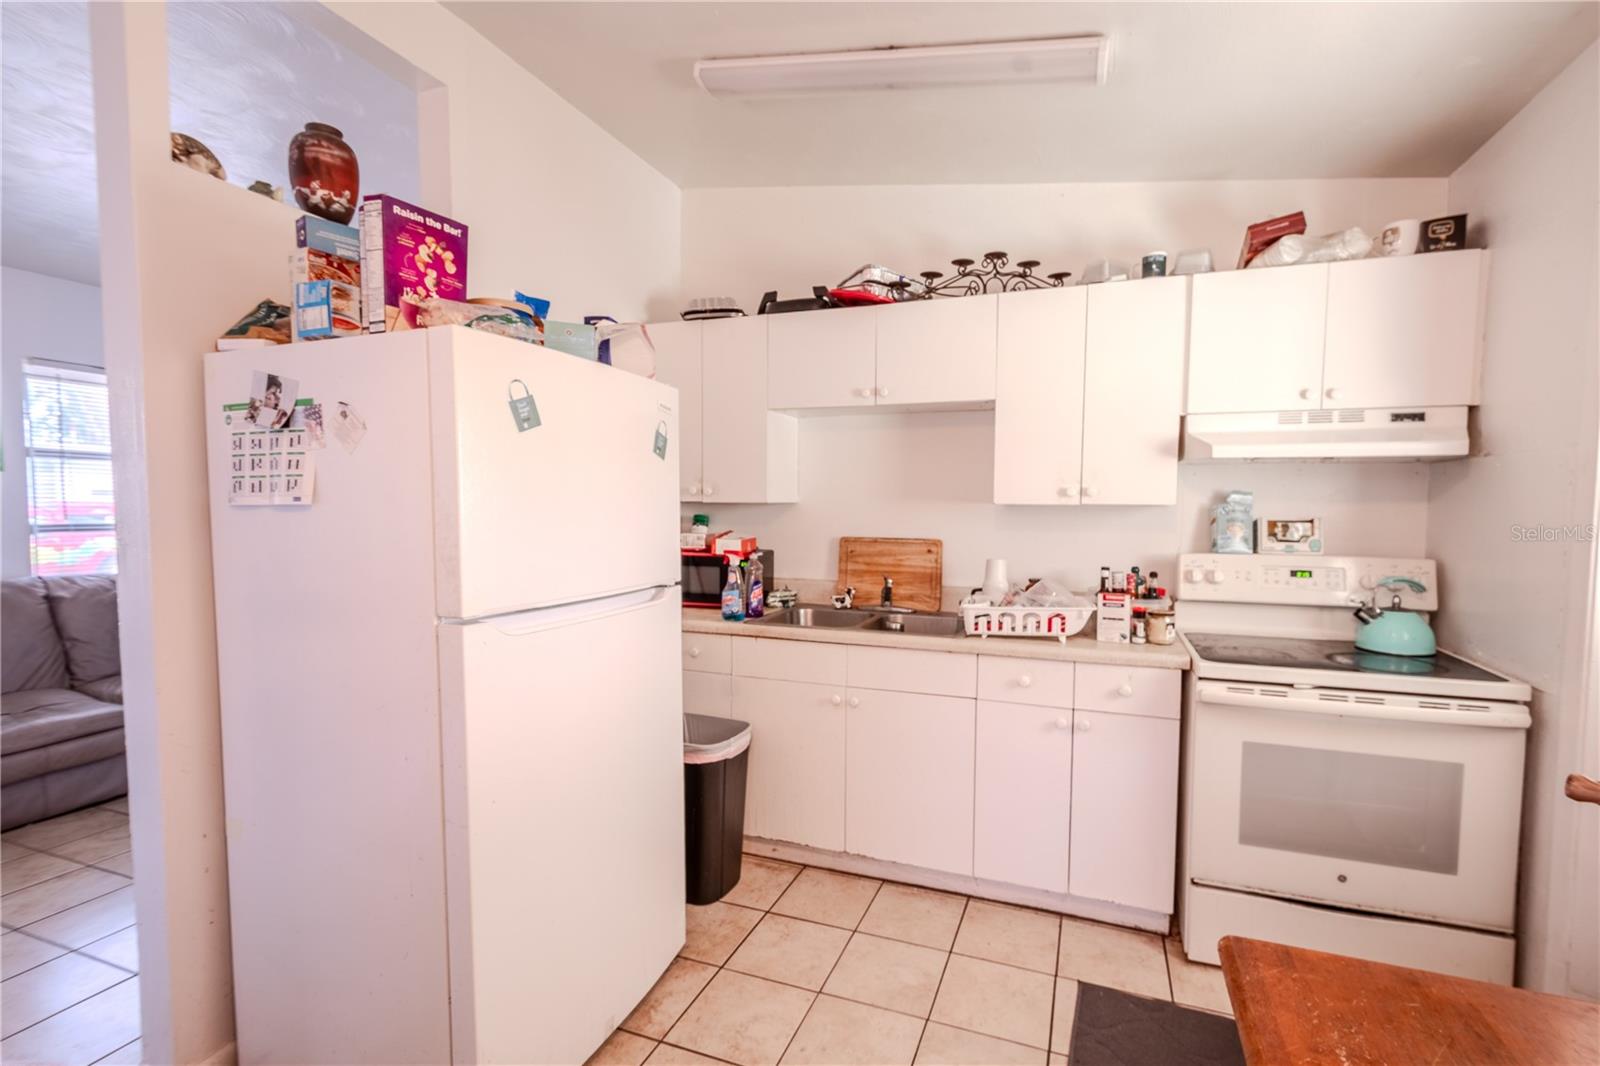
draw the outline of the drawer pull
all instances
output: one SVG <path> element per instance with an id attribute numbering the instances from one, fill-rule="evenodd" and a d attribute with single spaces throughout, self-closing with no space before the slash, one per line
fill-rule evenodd
<path id="1" fill-rule="evenodd" d="M 1124 697 L 1130 697 L 1134 695 L 1134 690 L 1131 679 L 1122 683 L 1117 689 L 1117 695 Z"/>
<path id="2" fill-rule="evenodd" d="M 1023 674 L 1018 679 L 1018 685 L 1022 688 L 1028 688 L 1032 686 L 1033 682 L 1031 675 Z"/>
<path id="3" fill-rule="evenodd" d="M 702 651 L 697 647 L 691 647 L 689 650 L 689 654 L 691 658 L 698 658 Z"/>

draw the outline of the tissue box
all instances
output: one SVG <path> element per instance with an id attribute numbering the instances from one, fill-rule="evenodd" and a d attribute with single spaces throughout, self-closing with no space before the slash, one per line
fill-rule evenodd
<path id="1" fill-rule="evenodd" d="M 1096 600 L 1096 639 L 1103 642 L 1126 643 L 1130 642 L 1130 630 L 1132 615 L 1131 597 L 1124 593 L 1098 593 Z"/>

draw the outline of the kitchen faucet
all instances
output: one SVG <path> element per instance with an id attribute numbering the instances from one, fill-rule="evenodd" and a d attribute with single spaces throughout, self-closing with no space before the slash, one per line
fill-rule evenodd
<path id="1" fill-rule="evenodd" d="M 892 601 L 893 591 L 893 579 L 887 575 L 883 577 L 884 583 L 881 590 L 880 605 L 885 608 L 891 608 L 894 606 Z"/>

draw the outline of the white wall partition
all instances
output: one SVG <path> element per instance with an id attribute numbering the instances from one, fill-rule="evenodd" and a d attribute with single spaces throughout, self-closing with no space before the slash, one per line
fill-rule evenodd
<path id="1" fill-rule="evenodd" d="M 1561 796 L 1567 772 L 1600 773 L 1593 725 L 1584 730 L 1584 714 L 1593 714 L 1596 461 L 1600 415 L 1600 359 L 1597 355 L 1597 231 L 1600 227 L 1600 46 L 1591 46 L 1450 178 L 1449 210 L 1469 213 L 1473 242 L 1494 250 L 1475 456 L 1435 466 L 1430 483 L 1426 555 L 1436 558 L 1451 607 L 1437 619 L 1441 644 L 1519 677 L 1534 686 L 1534 722 L 1529 739 L 1521 872 L 1519 983 L 1552 992 L 1600 998 L 1600 942 L 1596 941 L 1593 882 L 1581 879 L 1582 863 L 1595 869 L 1596 813 Z"/>

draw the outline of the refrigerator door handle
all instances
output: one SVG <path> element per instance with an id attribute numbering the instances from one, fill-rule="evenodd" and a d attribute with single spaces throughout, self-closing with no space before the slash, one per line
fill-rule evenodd
<path id="1" fill-rule="evenodd" d="M 472 625 L 491 625 L 502 633 L 513 636 L 531 634 L 557 627 L 572 626 L 644 610 L 661 603 L 676 586 L 656 586 L 584 601 L 472 619 L 447 620 L 447 624 Z"/>

